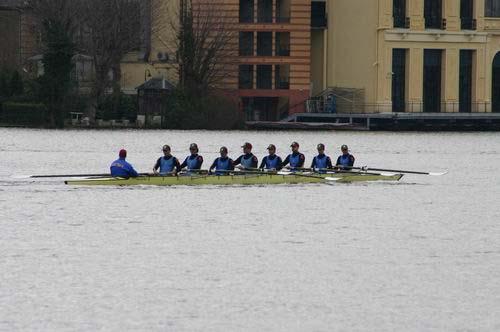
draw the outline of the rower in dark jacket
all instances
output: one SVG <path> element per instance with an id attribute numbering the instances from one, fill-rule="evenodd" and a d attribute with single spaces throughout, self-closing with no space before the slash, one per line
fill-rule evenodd
<path id="1" fill-rule="evenodd" d="M 283 166 L 290 165 L 289 168 L 293 171 L 303 167 L 305 162 L 305 156 L 301 153 L 299 151 L 299 147 L 300 147 L 299 143 L 295 142 L 294 141 L 291 145 L 292 153 L 287 156 L 283 163 Z"/>
<path id="2" fill-rule="evenodd" d="M 216 158 L 210 168 L 209 171 L 210 172 L 215 169 L 215 174 L 220 176 L 221 175 L 228 175 L 230 171 L 234 170 L 234 161 L 230 158 L 228 156 L 228 149 L 225 147 L 221 147 L 220 150 L 220 157 Z"/>
<path id="3" fill-rule="evenodd" d="M 164 156 L 159 158 L 156 163 L 152 171 L 156 174 L 164 175 L 175 174 L 180 171 L 180 164 L 177 158 L 171 155 L 171 149 L 169 145 L 164 145 L 162 151 L 163 149 Z"/>
<path id="4" fill-rule="evenodd" d="M 320 173 L 326 173 L 328 169 L 332 169 L 333 167 L 332 162 L 330 157 L 325 154 L 325 145 L 320 143 L 317 147 L 318 153 L 318 155 L 314 157 L 311 166 L 311 168 L 316 170 Z"/>
<path id="5" fill-rule="evenodd" d="M 355 161 L 355 157 L 349 153 L 349 150 L 347 145 L 342 145 L 341 149 L 342 153 L 338 158 L 336 163 L 336 167 L 341 170 L 351 170 L 354 165 Z"/>
<path id="6" fill-rule="evenodd" d="M 253 155 L 252 151 L 252 147 L 253 148 L 251 143 L 246 142 L 242 147 L 243 148 L 243 152 L 244 154 L 242 155 L 234 161 L 234 166 L 236 166 L 240 165 L 239 169 L 256 169 L 258 166 L 258 161 L 257 157 Z"/>
<path id="7" fill-rule="evenodd" d="M 133 167 L 133 166 L 126 161 L 127 154 L 126 150 L 122 149 L 119 153 L 119 159 L 116 160 L 111 164 L 110 169 L 111 177 L 130 178 L 138 177 L 138 174 Z"/>
<path id="8" fill-rule="evenodd" d="M 283 168 L 282 164 L 283 162 L 281 158 L 282 157 L 277 156 L 276 153 L 276 146 L 272 144 L 270 144 L 267 149 L 269 154 L 267 155 L 269 156 L 264 157 L 259 168 L 262 169 L 279 171 Z"/>
<path id="9" fill-rule="evenodd" d="M 191 170 L 200 170 L 203 163 L 203 157 L 198 154 L 199 153 L 199 149 L 196 143 L 192 143 L 189 149 L 191 154 L 188 156 L 180 166 L 180 170 L 181 169 L 187 168 L 188 172 Z"/>

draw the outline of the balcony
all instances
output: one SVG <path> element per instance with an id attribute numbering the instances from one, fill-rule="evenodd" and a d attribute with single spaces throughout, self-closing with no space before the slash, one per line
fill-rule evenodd
<path id="1" fill-rule="evenodd" d="M 429 16 L 425 17 L 425 28 L 428 29 L 436 29 L 445 30 L 446 28 L 446 19 L 444 19 L 440 16 Z"/>
<path id="2" fill-rule="evenodd" d="M 326 2 L 315 1 L 311 1 L 311 28 L 316 29 L 326 29 L 327 27 L 326 5 Z"/>
<path id="3" fill-rule="evenodd" d="M 393 24 L 394 28 L 400 28 L 409 29 L 410 27 L 410 17 L 406 17 L 396 16 L 392 18 L 394 22 Z"/>
<path id="4" fill-rule="evenodd" d="M 461 29 L 464 30 L 477 30 L 477 20 L 473 18 L 462 18 L 461 21 Z"/>

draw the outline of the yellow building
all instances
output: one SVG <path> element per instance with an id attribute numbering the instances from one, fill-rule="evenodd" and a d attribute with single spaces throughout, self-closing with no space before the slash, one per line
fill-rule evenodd
<path id="1" fill-rule="evenodd" d="M 162 78 L 174 82 L 177 80 L 175 67 L 176 63 L 175 56 L 176 50 L 175 31 L 172 27 L 179 19 L 179 8 L 180 0 L 146 0 L 141 3 L 142 7 L 142 16 L 143 36 L 144 44 L 141 51 L 131 52 L 124 57 L 121 62 L 122 78 L 121 84 L 124 92 L 133 94 L 136 93 L 136 87 L 153 78 Z"/>
<path id="2" fill-rule="evenodd" d="M 317 94 L 326 89 L 335 95 L 350 91 L 357 105 L 351 109 L 339 107 L 338 112 L 500 112 L 500 0 L 327 0 L 328 30 L 312 36 L 313 62 L 322 66 L 312 70 L 313 93 Z"/>

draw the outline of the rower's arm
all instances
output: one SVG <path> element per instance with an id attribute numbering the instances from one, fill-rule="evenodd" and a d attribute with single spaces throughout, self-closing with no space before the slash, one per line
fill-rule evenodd
<path id="1" fill-rule="evenodd" d="M 219 158 L 215 159 L 211 166 L 210 165 L 209 171 L 211 171 L 216 168 L 218 159 Z"/>
<path id="2" fill-rule="evenodd" d="M 327 157 L 327 167 L 328 169 L 332 169 L 333 167 L 332 162 L 330 157 Z"/>
<path id="3" fill-rule="evenodd" d="M 157 171 L 160 167 L 161 163 L 161 158 L 159 158 L 156 163 L 153 169 L 153 171 Z"/>
<path id="4" fill-rule="evenodd" d="M 259 168 L 262 169 L 264 169 L 266 165 L 267 157 L 264 157 L 262 160 Z"/>
<path id="5" fill-rule="evenodd" d="M 305 161 L 305 157 L 302 153 L 301 155 L 300 153 L 299 160 L 298 168 L 303 168 L 304 166 Z"/>
<path id="6" fill-rule="evenodd" d="M 258 160 L 256 156 L 253 156 L 252 158 L 252 162 L 251 167 L 253 168 L 257 168 L 258 166 Z"/>
<path id="7" fill-rule="evenodd" d="M 242 156 L 239 157 L 234 161 L 233 166 L 237 166 L 237 165 L 241 164 L 241 162 Z"/>
<path id="8" fill-rule="evenodd" d="M 316 157 L 314 157 L 312 161 L 311 166 L 310 168 L 314 169 L 316 166 Z"/>
<path id="9" fill-rule="evenodd" d="M 290 155 L 289 154 L 283 162 L 282 165 L 283 167 L 289 164 L 290 159 Z"/>

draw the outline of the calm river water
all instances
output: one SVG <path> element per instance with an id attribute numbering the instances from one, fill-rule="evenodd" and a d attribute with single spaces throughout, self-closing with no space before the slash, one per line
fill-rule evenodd
<path id="1" fill-rule="evenodd" d="M 500 331 L 500 133 L 208 132 L 168 131 L 57 131 L 0 129 L 0 331 L 96 331 Z M 129 149 L 129 160 L 139 171 L 148 172 L 161 153 L 161 145 L 169 143 L 178 157 L 183 158 L 190 142 L 198 142 L 206 165 L 215 158 L 220 145 L 227 145 L 232 156 L 238 156 L 242 142 L 253 142 L 257 156 L 262 157 L 269 142 L 276 144 L 284 157 L 294 139 L 300 142 L 309 164 L 317 142 L 325 143 L 330 154 L 336 157 L 340 144 L 349 144 L 360 165 L 422 170 L 450 170 L 449 174 L 441 177 L 407 176 L 399 183 L 388 183 L 243 187 L 197 187 L 78 188 L 65 186 L 61 180 L 22 180 L 20 175 L 105 172 L 121 147 Z"/>

